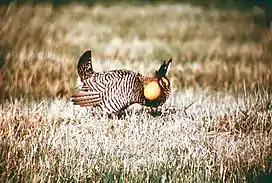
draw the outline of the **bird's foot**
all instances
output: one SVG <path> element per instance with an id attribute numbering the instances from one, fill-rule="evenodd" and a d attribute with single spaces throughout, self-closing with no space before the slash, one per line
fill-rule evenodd
<path id="1" fill-rule="evenodd" d="M 150 110 L 150 115 L 154 117 L 161 116 L 162 114 L 161 108 L 155 107 L 151 107 Z"/>

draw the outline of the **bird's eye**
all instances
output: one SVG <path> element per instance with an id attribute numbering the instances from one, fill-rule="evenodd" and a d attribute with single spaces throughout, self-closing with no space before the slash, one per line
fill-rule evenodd
<path id="1" fill-rule="evenodd" d="M 165 86 L 168 87 L 169 85 L 170 84 L 168 79 L 164 77 L 162 77 L 159 81 L 159 82 L 161 86 Z"/>

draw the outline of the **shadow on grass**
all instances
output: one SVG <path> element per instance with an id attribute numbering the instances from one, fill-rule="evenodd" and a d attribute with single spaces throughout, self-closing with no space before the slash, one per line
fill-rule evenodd
<path id="1" fill-rule="evenodd" d="M 257 173 L 254 173 L 246 178 L 246 182 L 251 183 L 265 183 L 272 182 L 272 174 L 271 170 L 266 170 L 268 171 L 264 172 L 261 170 L 257 171 L 259 170 L 255 171 Z M 272 168 L 272 166 L 271 168 L 272 164 L 271 165 L 272 161 L 271 159 L 270 167 L 267 168 L 270 169 Z"/>

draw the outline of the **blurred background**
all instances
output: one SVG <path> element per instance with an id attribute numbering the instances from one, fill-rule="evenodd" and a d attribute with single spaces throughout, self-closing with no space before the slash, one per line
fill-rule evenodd
<path id="1" fill-rule="evenodd" d="M 194 0 L 167 1 L 159 0 L 122 1 L 82 0 L 2 0 L 0 8 L 0 96 L 1 100 L 16 98 L 26 98 L 37 100 L 46 97 L 69 97 L 74 90 L 77 75 L 76 66 L 79 56 L 87 49 L 93 49 L 94 65 L 95 70 L 100 71 L 107 69 L 126 68 L 145 74 L 152 73 L 162 61 L 172 57 L 174 61 L 172 71 L 170 75 L 174 93 L 189 88 L 197 89 L 208 88 L 214 90 L 233 91 L 237 92 L 246 90 L 253 91 L 257 88 L 271 88 L 272 84 L 271 67 L 271 52 L 272 48 L 270 24 L 272 1 L 242 0 L 238 1 L 230 0 L 210 0 L 206 1 Z"/>

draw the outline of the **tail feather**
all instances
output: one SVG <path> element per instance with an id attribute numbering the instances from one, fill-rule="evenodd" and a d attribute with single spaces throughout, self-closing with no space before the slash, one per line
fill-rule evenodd
<path id="1" fill-rule="evenodd" d="M 81 93 L 73 94 L 71 97 L 71 103 L 72 101 L 74 105 L 87 106 L 92 106 L 99 105 L 102 99 L 101 98 L 100 94 L 97 92 L 83 92 Z"/>
<path id="2" fill-rule="evenodd" d="M 91 50 L 87 50 L 89 51 L 84 52 L 82 56 L 80 58 L 78 62 L 77 68 L 78 70 L 78 74 L 81 80 L 82 81 L 90 76 L 93 72 L 92 63 L 92 59 Z"/>

